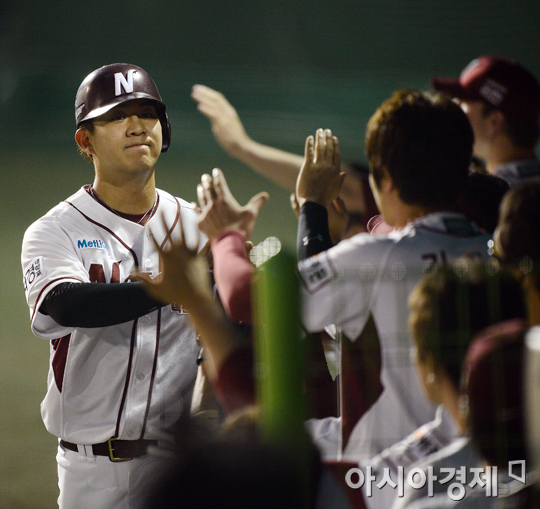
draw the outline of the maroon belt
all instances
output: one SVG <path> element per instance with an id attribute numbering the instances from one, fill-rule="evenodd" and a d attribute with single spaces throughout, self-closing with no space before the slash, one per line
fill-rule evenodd
<path id="1" fill-rule="evenodd" d="M 107 456 L 112 462 L 126 461 L 146 455 L 148 447 L 158 445 L 158 440 L 120 440 L 115 438 L 111 438 L 106 442 L 91 445 L 93 454 L 97 456 Z M 62 440 L 59 443 L 66 449 L 76 452 L 79 450 L 77 445 L 73 443 Z"/>

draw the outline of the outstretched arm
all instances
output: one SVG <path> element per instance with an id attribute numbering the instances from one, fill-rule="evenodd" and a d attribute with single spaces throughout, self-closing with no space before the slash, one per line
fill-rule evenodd
<path id="1" fill-rule="evenodd" d="M 206 258 L 198 253 L 196 248 L 192 249 L 186 246 L 183 231 L 179 222 L 181 233 L 181 241 L 174 241 L 168 232 L 167 241 L 163 247 L 154 241 L 160 256 L 162 271 L 158 277 L 152 279 L 148 274 L 140 273 L 134 274 L 143 284 L 146 290 L 151 297 L 165 302 L 181 304 L 189 313 L 194 326 L 200 336 L 200 340 L 205 352 L 205 364 L 207 372 L 211 380 L 215 379 L 224 363 L 243 343 L 243 339 L 228 319 L 214 298 L 209 276 L 208 264 Z"/>
<path id="2" fill-rule="evenodd" d="M 297 176 L 304 162 L 303 156 L 285 151 L 256 142 L 247 134 L 236 110 L 221 93 L 203 85 L 194 85 L 192 92 L 192 97 L 197 103 L 198 109 L 209 119 L 215 139 L 228 154 L 242 162 L 258 173 L 284 188 L 290 191 L 295 191 Z M 350 178 L 346 178 L 343 182 L 341 190 L 341 196 L 347 205 L 347 209 L 356 214 L 368 214 L 361 219 L 365 232 L 365 224 L 376 212 L 375 204 L 366 196 L 370 196 L 368 182 L 359 178 L 357 173 L 351 170 L 351 164 L 343 164 L 342 169 L 349 169 Z M 344 219 L 343 208 L 338 206 L 336 219 L 340 221 Z M 331 207 L 328 212 L 333 212 Z M 338 228 L 343 229 L 339 224 Z"/>
<path id="3" fill-rule="evenodd" d="M 260 193 L 256 195 L 244 206 L 240 206 L 230 191 L 224 175 L 219 169 L 214 169 L 211 175 L 203 175 L 197 191 L 201 211 L 199 217 L 199 227 L 210 239 L 213 258 L 214 277 L 221 301 L 229 317 L 236 321 L 251 323 L 251 277 L 254 269 L 246 254 L 244 246 L 246 241 L 252 234 L 259 211 L 269 198 L 267 193 Z"/>
<path id="4" fill-rule="evenodd" d="M 272 147 L 258 143 L 249 137 L 235 109 L 227 100 L 223 94 L 203 85 L 195 85 L 192 90 L 192 97 L 197 103 L 197 108 L 209 119 L 214 136 L 223 149 L 233 157 L 239 160 L 263 176 L 290 191 L 294 190 L 298 172 L 304 160 L 301 155 L 291 153 Z"/>

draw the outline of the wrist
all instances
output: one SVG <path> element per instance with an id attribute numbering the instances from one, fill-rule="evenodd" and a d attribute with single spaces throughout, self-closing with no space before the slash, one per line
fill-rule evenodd
<path id="1" fill-rule="evenodd" d="M 228 228 L 223 230 L 213 237 L 211 243 L 211 247 L 219 242 L 223 239 L 227 237 L 235 236 L 239 238 L 243 243 L 247 240 L 246 235 L 241 229 L 233 228 Z"/>
<path id="2" fill-rule="evenodd" d="M 323 198 L 318 196 L 308 195 L 306 195 L 302 197 L 298 196 L 298 202 L 300 207 L 305 204 L 305 203 L 310 202 L 320 205 L 326 208 L 330 202 L 329 202 Z"/>
<path id="3" fill-rule="evenodd" d="M 239 160 L 245 163 L 251 160 L 253 156 L 256 152 L 257 143 L 244 133 L 242 136 L 236 136 L 234 140 L 229 144 L 227 150 L 230 155 Z"/>

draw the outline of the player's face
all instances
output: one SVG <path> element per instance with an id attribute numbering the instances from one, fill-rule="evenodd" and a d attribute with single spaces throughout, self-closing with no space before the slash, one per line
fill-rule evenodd
<path id="1" fill-rule="evenodd" d="M 160 156 L 162 145 L 162 130 L 157 111 L 153 102 L 142 99 L 127 102 L 116 107 L 94 120 L 94 129 L 90 136 L 90 141 L 97 169 L 103 172 L 138 172 L 152 170 Z"/>
<path id="2" fill-rule="evenodd" d="M 460 101 L 460 106 L 466 114 L 471 124 L 474 135 L 474 145 L 473 149 L 474 155 L 484 160 L 488 156 L 489 146 L 487 135 L 488 135 L 488 125 L 487 118 L 483 113 L 483 103 L 480 101 Z"/>

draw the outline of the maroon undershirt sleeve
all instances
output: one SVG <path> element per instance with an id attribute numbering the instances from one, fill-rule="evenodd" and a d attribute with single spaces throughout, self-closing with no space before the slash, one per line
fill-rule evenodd
<path id="1" fill-rule="evenodd" d="M 236 350 L 226 359 L 212 384 L 216 397 L 226 415 L 227 415 L 241 408 L 256 404 L 255 385 L 253 371 L 254 363 L 252 347 L 247 345 Z"/>
<path id="2" fill-rule="evenodd" d="M 222 232 L 212 240 L 211 247 L 213 263 L 214 278 L 221 302 L 228 316 L 235 321 L 250 324 L 251 320 L 251 283 L 254 267 L 245 254 L 245 236 L 238 230 L 230 229 Z"/>
<path id="3" fill-rule="evenodd" d="M 245 236 L 238 230 L 230 229 L 222 232 L 212 240 L 211 246 L 214 278 L 221 302 L 228 316 L 236 322 L 251 323 L 251 283 L 254 269 L 245 252 Z M 234 351 L 221 367 L 213 383 L 213 387 L 217 398 L 226 414 L 230 413 L 243 407 L 256 403 L 254 378 L 253 373 L 253 350 L 251 345 L 247 345 Z"/>

